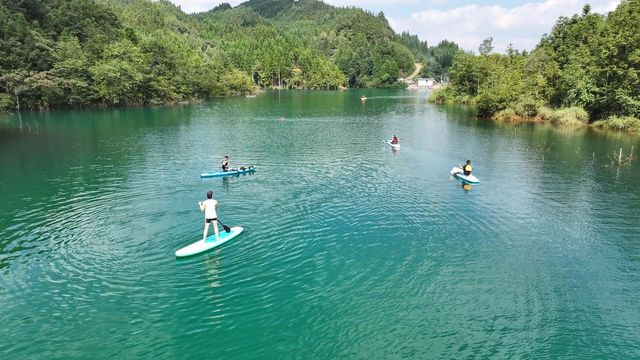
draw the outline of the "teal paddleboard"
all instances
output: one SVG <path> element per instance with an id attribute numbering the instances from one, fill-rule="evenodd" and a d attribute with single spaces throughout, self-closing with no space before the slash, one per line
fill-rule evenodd
<path id="1" fill-rule="evenodd" d="M 206 251 L 221 245 L 230 240 L 234 238 L 244 231 L 243 227 L 237 226 L 231 228 L 229 234 L 223 230 L 219 233 L 219 237 L 217 241 L 214 235 L 208 236 L 206 240 L 202 240 L 198 241 L 176 251 L 175 254 L 176 257 L 184 257 L 198 254 Z M 211 227 L 208 231 L 212 231 Z"/>
<path id="2" fill-rule="evenodd" d="M 256 171 L 256 167 L 254 166 L 249 166 L 249 167 L 242 169 L 236 169 L 224 172 L 213 172 L 203 173 L 199 176 L 202 178 L 221 177 L 229 176 L 232 176 L 249 173 L 252 173 Z"/>
<path id="3" fill-rule="evenodd" d="M 452 175 L 465 182 L 471 183 L 473 184 L 477 184 L 480 182 L 478 178 L 472 174 L 468 175 L 464 175 L 463 171 L 461 167 L 455 167 L 450 171 L 451 175 Z"/>

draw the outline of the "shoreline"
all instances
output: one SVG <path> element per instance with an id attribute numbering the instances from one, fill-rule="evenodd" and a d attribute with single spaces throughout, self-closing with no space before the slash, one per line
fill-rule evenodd
<path id="1" fill-rule="evenodd" d="M 483 117 L 476 115 L 476 119 L 489 120 L 494 122 L 511 123 L 528 123 L 536 125 L 541 124 L 563 127 L 584 128 L 584 127 L 606 131 L 611 131 L 623 133 L 640 135 L 640 119 L 629 116 L 612 115 L 607 118 L 591 121 L 589 115 L 583 108 L 575 106 L 571 107 L 554 108 L 544 105 L 524 103 L 512 103 L 505 109 L 500 110 L 494 113 L 489 117 Z M 448 88 L 444 87 L 443 90 L 435 90 L 426 101 L 435 105 L 452 105 L 465 106 L 477 112 L 477 107 L 471 105 L 472 98 L 466 97 L 462 100 L 458 99 L 454 96 L 453 100 L 444 92 Z"/>
<path id="2" fill-rule="evenodd" d="M 252 91 L 239 94 L 206 98 L 196 98 L 188 100 L 175 101 L 158 104 L 133 104 L 114 106 L 102 104 L 95 104 L 79 107 L 53 107 L 42 109 L 35 109 L 10 112 L 0 112 L 0 125 L 6 124 L 12 116 L 20 117 L 30 113 L 47 113 L 59 111 L 79 111 L 144 109 L 161 108 L 170 108 L 200 104 L 218 99 L 253 97 L 268 91 L 311 91 L 330 92 L 361 91 L 365 89 L 378 90 L 390 90 L 386 88 L 357 88 L 335 89 L 310 89 L 288 88 L 284 89 L 274 88 L 260 88 Z M 500 118 L 500 112 L 490 117 L 475 116 L 476 120 L 489 121 L 497 123 L 541 125 L 567 129 L 590 129 L 602 133 L 617 133 L 640 136 L 640 129 L 634 129 L 618 128 L 609 124 L 606 119 L 586 123 L 580 122 L 559 123 L 551 121 L 540 114 L 528 118 L 513 114 Z M 445 106 L 450 105 L 466 107 L 475 111 L 475 107 L 466 102 L 460 101 L 435 101 L 432 97 L 440 91 L 440 89 L 432 89 L 432 94 L 426 101 L 433 105 Z M 551 109 L 547 109 L 555 112 L 572 108 Z M 418 91 L 408 87 L 403 90 Z"/>
<path id="3" fill-rule="evenodd" d="M 213 101 L 217 99 L 239 98 L 248 97 L 254 97 L 267 91 L 312 91 L 333 92 L 356 91 L 360 91 L 364 89 L 379 90 L 402 90 L 402 88 L 350 88 L 328 89 L 292 88 L 285 88 L 271 87 L 269 88 L 261 88 L 255 89 L 249 92 L 204 98 L 196 98 L 188 100 L 173 101 L 156 104 L 131 104 L 117 105 L 95 104 L 88 104 L 84 106 L 55 106 L 39 109 L 22 109 L 18 111 L 13 110 L 12 112 L 0 111 L 0 120 L 4 117 L 9 117 L 14 115 L 32 113 L 32 112 L 43 113 L 68 110 L 78 111 L 93 110 L 120 109 L 138 109 L 145 108 L 172 107 L 199 104 L 209 101 Z M 406 87 L 405 89 L 412 90 Z"/>

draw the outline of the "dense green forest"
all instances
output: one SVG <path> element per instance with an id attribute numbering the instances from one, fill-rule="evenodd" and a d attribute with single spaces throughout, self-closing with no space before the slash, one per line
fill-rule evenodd
<path id="1" fill-rule="evenodd" d="M 114 106 L 174 103 L 218 96 L 247 93 L 258 87 L 333 89 L 345 87 L 390 87 L 403 86 L 397 79 L 413 72 L 416 60 L 438 64 L 433 75 L 441 76 L 450 63 L 442 48 L 456 46 L 449 43 L 431 49 L 412 35 L 394 33 L 383 13 L 375 15 L 356 8 L 337 8 L 316 0 L 251 0 L 234 7 L 224 3 L 205 13 L 188 15 L 169 1 L 131 0 L 0 0 L 0 110 L 45 109 L 53 107 Z M 444 61 L 441 67 L 435 58 Z"/>
<path id="2" fill-rule="evenodd" d="M 456 43 L 445 40 L 442 41 L 436 46 L 429 47 L 426 41 L 420 41 L 416 35 L 412 35 L 404 31 L 400 36 L 399 41 L 412 51 L 416 59 L 416 61 L 425 65 L 420 72 L 420 76 L 435 79 L 441 82 L 447 82 L 449 69 L 452 64 L 454 58 L 458 55 L 464 52 Z"/>
<path id="3" fill-rule="evenodd" d="M 505 54 L 491 53 L 491 39 L 486 39 L 480 47 L 480 55 L 464 53 L 457 55 L 450 69 L 450 85 L 430 98 L 435 102 L 459 102 L 474 104 L 480 116 L 509 120 L 549 121 L 562 124 L 583 123 L 599 119 L 594 125 L 610 128 L 635 130 L 640 131 L 640 57 L 640 0 L 625 0 L 613 11 L 606 15 L 592 13 L 589 5 L 585 5 L 582 14 L 560 18 L 549 34 L 544 36 L 536 48 L 529 53 L 518 51 L 510 47 Z"/>

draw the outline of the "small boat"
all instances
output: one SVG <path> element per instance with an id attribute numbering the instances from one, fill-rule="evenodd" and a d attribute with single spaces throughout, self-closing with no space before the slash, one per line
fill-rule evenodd
<path id="1" fill-rule="evenodd" d="M 391 147 L 395 149 L 399 149 L 400 148 L 400 144 L 397 143 L 395 144 L 392 143 L 391 140 L 383 140 L 385 144 L 386 144 Z"/>
<path id="2" fill-rule="evenodd" d="M 242 167 L 235 169 L 230 169 L 229 171 L 223 172 L 215 172 L 203 173 L 199 176 L 202 178 L 220 177 L 229 176 L 233 176 L 242 174 L 251 173 L 256 171 L 256 166 L 251 165 L 253 166 L 246 167 Z"/>
<path id="3" fill-rule="evenodd" d="M 468 175 L 464 175 L 464 173 L 461 167 L 457 166 L 455 168 L 454 166 L 450 172 L 451 174 L 452 175 L 463 181 L 470 183 L 475 184 L 479 183 L 479 179 L 475 176 L 472 174 Z"/>

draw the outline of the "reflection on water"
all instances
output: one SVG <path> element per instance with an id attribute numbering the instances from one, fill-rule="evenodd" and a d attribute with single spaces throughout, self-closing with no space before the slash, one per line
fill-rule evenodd
<path id="1" fill-rule="evenodd" d="M 211 252 L 204 257 L 204 265 L 205 265 L 207 280 L 208 278 L 209 287 L 216 288 L 221 286 L 221 263 L 220 250 Z"/>
<path id="2" fill-rule="evenodd" d="M 227 193 L 229 192 L 229 177 L 222 177 L 222 182 L 223 188 L 226 194 Z"/>

